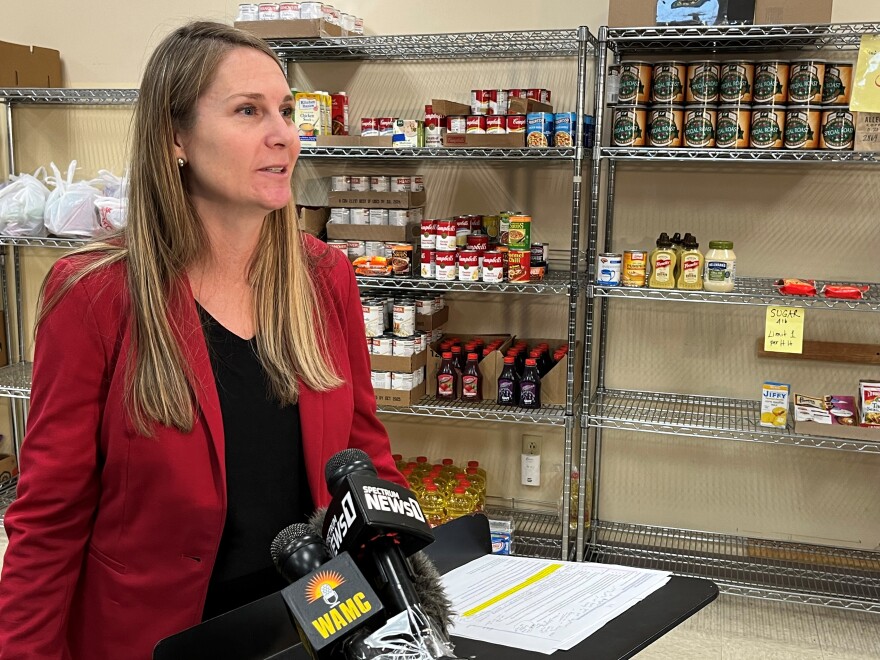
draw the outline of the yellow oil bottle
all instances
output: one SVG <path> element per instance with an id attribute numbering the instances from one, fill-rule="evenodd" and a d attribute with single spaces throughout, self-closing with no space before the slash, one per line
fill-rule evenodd
<path id="1" fill-rule="evenodd" d="M 422 510 L 429 525 L 433 527 L 443 524 L 447 520 L 446 509 L 446 498 L 442 495 L 435 484 L 428 484 L 425 489 L 424 493 L 420 498 L 420 503 Z"/>

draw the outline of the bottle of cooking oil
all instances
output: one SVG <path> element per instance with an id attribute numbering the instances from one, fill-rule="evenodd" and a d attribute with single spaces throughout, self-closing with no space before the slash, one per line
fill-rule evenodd
<path id="1" fill-rule="evenodd" d="M 682 248 L 680 260 L 681 266 L 677 281 L 677 288 L 683 290 L 703 290 L 703 285 L 702 277 L 704 262 L 704 258 L 702 254 L 699 250 L 699 245 L 694 236 L 688 234 Z"/>
<path id="2" fill-rule="evenodd" d="M 435 484 L 428 484 L 423 495 L 420 499 L 420 504 L 426 520 L 431 527 L 437 526 L 442 524 L 447 521 L 446 512 L 446 499 L 440 492 Z"/>
<path id="3" fill-rule="evenodd" d="M 648 282 L 649 288 L 666 289 L 675 289 L 675 275 L 676 255 L 668 235 L 664 231 L 656 241 L 656 248 L 652 252 L 650 258 L 651 273 Z"/>
<path id="4" fill-rule="evenodd" d="M 460 486 L 465 488 L 466 492 L 472 501 L 472 512 L 481 511 L 484 509 L 485 501 L 485 494 L 478 489 L 478 487 L 468 480 L 463 480 L 459 482 Z"/>
<path id="5" fill-rule="evenodd" d="M 474 509 L 474 502 L 464 486 L 458 485 L 447 498 L 446 503 L 446 509 L 447 519 L 450 520 L 463 516 L 471 514 Z"/>
<path id="6" fill-rule="evenodd" d="M 479 494 L 478 502 L 479 510 L 482 510 L 484 503 L 485 505 L 486 489 L 486 480 L 478 471 L 476 467 L 468 467 L 466 471 L 468 480 Z"/>
<path id="7" fill-rule="evenodd" d="M 571 491 L 570 495 L 569 528 L 571 533 L 577 533 L 578 517 L 579 493 L 580 477 L 579 471 L 576 469 L 571 472 Z M 592 498 L 592 488 L 591 479 L 587 478 L 585 485 L 585 505 L 583 526 L 586 531 L 590 528 L 591 520 Z"/>

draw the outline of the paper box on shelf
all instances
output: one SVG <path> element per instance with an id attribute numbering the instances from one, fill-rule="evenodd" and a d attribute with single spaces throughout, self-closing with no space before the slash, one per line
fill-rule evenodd
<path id="1" fill-rule="evenodd" d="M 406 357 L 398 356 L 376 355 L 370 354 L 371 371 L 386 371 L 408 373 L 414 373 L 418 368 L 426 366 L 427 362 L 428 349 L 425 350 L 415 355 Z"/>
<path id="2" fill-rule="evenodd" d="M 439 328 L 447 322 L 449 318 L 449 306 L 445 306 L 440 310 L 431 315 L 416 315 L 416 323 L 415 327 L 417 331 L 430 331 Z"/>
<path id="3" fill-rule="evenodd" d="M 322 38 L 348 36 L 349 33 L 339 26 L 320 19 L 301 19 L 297 20 L 242 21 L 234 22 L 234 27 L 248 32 L 263 39 L 284 38 Z"/>
<path id="4" fill-rule="evenodd" d="M 412 405 L 417 402 L 425 396 L 427 377 L 425 381 L 412 390 L 406 391 L 402 390 L 382 389 L 374 389 L 377 405 L 381 406 L 402 407 L 407 407 Z"/>
<path id="5" fill-rule="evenodd" d="M 500 338 L 504 340 L 500 348 L 481 361 L 479 366 L 483 379 L 483 399 L 488 400 L 493 400 L 497 398 L 497 380 L 501 370 L 496 367 L 495 357 L 502 356 L 500 361 L 503 367 L 503 354 L 509 347 L 513 339 L 511 335 L 502 334 L 496 335 L 484 334 L 474 335 L 455 333 L 445 333 L 440 341 L 433 343 L 429 352 L 426 368 L 425 380 L 428 385 L 427 390 L 429 395 L 436 396 L 436 375 L 443 357 L 438 353 L 439 345 L 445 338 L 458 337 L 465 343 L 472 338 L 481 337 L 488 343 L 495 339 Z"/>
<path id="6" fill-rule="evenodd" d="M 314 146 L 319 147 L 331 148 L 340 147 L 361 147 L 361 137 L 357 135 L 316 135 Z M 303 144 L 303 148 L 307 148 L 307 145 Z"/>
<path id="7" fill-rule="evenodd" d="M 525 132 L 522 133 L 494 134 L 459 134 L 447 133 L 444 138 L 444 147 L 451 148 L 496 148 L 500 149 L 511 148 L 525 148 Z"/>
<path id="8" fill-rule="evenodd" d="M 405 226 L 381 225 L 360 225 L 329 223 L 326 226 L 328 239 L 357 240 L 362 240 L 392 242 L 393 241 L 409 243 L 417 243 L 420 238 L 421 228 L 419 223 L 411 223 Z"/>
<path id="9" fill-rule="evenodd" d="M 858 152 L 880 152 L 880 113 L 856 112 L 855 115 L 856 120 L 855 141 L 854 149 Z"/>
<path id="10" fill-rule="evenodd" d="M 554 113 L 553 105 L 542 103 L 533 99 L 525 99 L 517 97 L 509 99 L 509 109 L 508 114 L 526 114 L 536 112 Z"/>
<path id="11" fill-rule="evenodd" d="M 833 0 L 756 0 L 755 13 L 755 24 L 761 25 L 768 24 L 826 24 L 831 22 L 832 18 Z"/>
<path id="12" fill-rule="evenodd" d="M 391 135 L 386 135 L 384 136 L 360 136 L 360 146 L 363 148 L 384 148 L 391 149 L 393 146 L 393 139 Z"/>
<path id="13" fill-rule="evenodd" d="M 656 0 L 609 0 L 608 26 L 613 27 L 654 26 L 656 21 Z"/>
<path id="14" fill-rule="evenodd" d="M 444 116 L 450 116 L 471 115 L 471 105 L 440 99 L 432 99 L 432 109 L 434 113 Z"/>
<path id="15" fill-rule="evenodd" d="M 819 398 L 794 393 L 794 432 L 800 434 L 848 439 L 880 441 L 880 427 L 859 426 L 859 407 L 855 397 L 842 395 L 827 396 Z"/>
<path id="16" fill-rule="evenodd" d="M 14 455 L 6 454 L 0 454 L 0 486 L 4 485 L 18 475 L 18 466 Z"/>
<path id="17" fill-rule="evenodd" d="M 330 214 L 329 208 L 325 207 L 301 206 L 296 206 L 299 213 L 299 228 L 304 231 L 312 235 L 317 237 L 323 232 Z"/>
<path id="18" fill-rule="evenodd" d="M 374 208 L 407 209 L 424 207 L 426 203 L 426 191 L 422 190 L 418 192 L 369 192 L 347 191 L 332 191 L 328 193 L 328 206 L 336 208 Z"/>
<path id="19" fill-rule="evenodd" d="M 0 41 L 0 87 L 62 87 L 60 52 L 52 49 L 17 44 Z"/>

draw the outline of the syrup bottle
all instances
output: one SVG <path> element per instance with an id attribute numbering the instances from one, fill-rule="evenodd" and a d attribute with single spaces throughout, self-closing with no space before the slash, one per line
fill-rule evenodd
<path id="1" fill-rule="evenodd" d="M 518 405 L 520 394 L 520 380 L 515 363 L 516 357 L 509 355 L 504 358 L 504 366 L 498 380 L 498 390 L 497 401 L 498 405 L 514 406 Z"/>
<path id="2" fill-rule="evenodd" d="M 437 398 L 445 400 L 454 400 L 458 398 L 458 374 L 453 363 L 452 353 L 447 351 L 442 354 L 442 361 L 437 374 Z"/>
<path id="3" fill-rule="evenodd" d="M 478 366 L 478 354 L 473 352 L 468 354 L 466 366 L 462 374 L 462 380 L 461 399 L 467 401 L 482 401 L 482 376 Z"/>
<path id="4" fill-rule="evenodd" d="M 526 361 L 526 366 L 520 384 L 520 392 L 519 403 L 520 407 L 529 408 L 541 408 L 541 379 L 538 370 L 536 360 L 530 357 Z"/>

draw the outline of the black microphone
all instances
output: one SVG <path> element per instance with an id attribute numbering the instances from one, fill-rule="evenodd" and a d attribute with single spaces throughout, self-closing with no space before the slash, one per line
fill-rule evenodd
<path id="1" fill-rule="evenodd" d="M 348 551 L 377 591 L 390 616 L 409 610 L 423 610 L 419 597 L 413 583 L 414 575 L 407 558 L 433 542 L 433 534 L 412 491 L 396 484 L 378 478 L 376 470 L 367 454 L 358 449 L 347 449 L 331 457 L 326 466 L 325 476 L 329 490 L 333 497 L 324 520 L 323 534 L 332 555 Z"/>
<path id="2" fill-rule="evenodd" d="M 278 533 L 272 543 L 270 550 L 274 565 L 288 583 L 292 583 L 322 566 L 331 558 L 323 539 L 312 526 L 304 523 L 296 523 L 287 527 Z"/>

